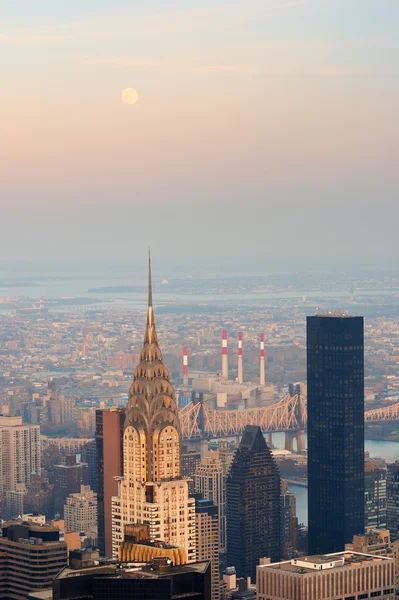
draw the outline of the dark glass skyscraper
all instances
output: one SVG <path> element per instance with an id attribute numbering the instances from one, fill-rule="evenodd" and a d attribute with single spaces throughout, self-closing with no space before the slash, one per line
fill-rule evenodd
<path id="1" fill-rule="evenodd" d="M 346 543 L 351 542 L 353 535 L 364 532 L 364 338 L 362 317 L 320 315 L 307 318 L 307 375 L 308 393 L 307 397 L 308 419 L 308 499 L 309 555 L 342 551 Z"/>
<path id="2" fill-rule="evenodd" d="M 281 537 L 280 473 L 259 427 L 255 426 L 247 426 L 235 455 L 227 480 L 227 558 L 228 566 L 235 566 L 238 577 L 245 577 L 250 576 L 255 582 L 256 574 L 256 568 L 261 557 L 270 557 L 273 563 L 280 559 Z"/>
<path id="3" fill-rule="evenodd" d="M 394 463 L 387 465 L 388 469 L 387 474 L 387 526 L 390 530 L 391 536 L 394 540 L 399 539 L 399 460 Z"/>

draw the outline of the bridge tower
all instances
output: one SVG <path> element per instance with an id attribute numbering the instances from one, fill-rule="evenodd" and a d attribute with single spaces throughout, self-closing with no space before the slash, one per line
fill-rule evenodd
<path id="1" fill-rule="evenodd" d="M 293 446 L 295 438 L 297 442 L 297 452 L 300 453 L 304 452 L 306 448 L 304 417 L 302 409 L 301 394 L 301 384 L 289 384 L 289 394 L 291 398 L 296 398 L 295 408 L 294 411 L 297 422 L 300 426 L 298 429 L 287 431 L 285 433 L 285 449 L 293 453 Z"/>

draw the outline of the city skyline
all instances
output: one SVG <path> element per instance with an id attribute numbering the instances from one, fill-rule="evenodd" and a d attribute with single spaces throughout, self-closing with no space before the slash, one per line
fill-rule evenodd
<path id="1" fill-rule="evenodd" d="M 76 574 L 81 559 L 93 560 L 92 550 L 83 551 L 98 538 L 101 556 L 111 556 L 122 563 L 152 559 L 152 574 L 160 557 L 187 571 L 209 568 L 207 590 L 214 600 L 225 590 L 244 592 L 236 577 L 249 577 L 264 589 L 265 556 L 275 562 L 284 557 L 292 562 L 282 563 L 289 572 L 302 574 L 310 561 L 309 574 L 332 548 L 315 548 L 313 503 L 329 504 L 323 512 L 323 544 L 334 538 L 336 548 L 345 547 L 345 556 L 327 568 L 339 569 L 350 564 L 360 569 L 358 557 L 359 533 L 363 533 L 365 503 L 373 511 L 377 504 L 365 494 L 363 483 L 364 459 L 387 473 L 386 506 L 381 506 L 381 524 L 387 515 L 396 553 L 399 542 L 395 528 L 396 485 L 391 476 L 399 463 L 389 464 L 385 452 L 379 460 L 364 454 L 364 418 L 375 420 L 377 439 L 398 439 L 394 422 L 382 432 L 381 422 L 398 418 L 396 399 L 399 384 L 391 354 L 398 331 L 396 319 L 390 322 L 377 310 L 368 328 L 378 338 L 370 349 L 367 384 L 364 389 L 363 344 L 363 318 L 340 313 L 307 317 L 308 333 L 306 344 L 304 318 L 312 310 L 305 301 L 284 311 L 284 303 L 255 310 L 248 328 L 241 327 L 242 310 L 226 311 L 226 331 L 215 324 L 214 318 L 200 324 L 199 316 L 181 314 L 176 321 L 166 316 L 163 327 L 155 331 L 150 255 L 148 259 L 147 318 L 143 342 L 143 320 L 132 320 L 119 308 L 83 312 L 73 317 L 74 312 L 57 312 L 41 303 L 36 307 L 17 309 L 4 318 L 5 350 L 0 356 L 0 389 L 6 426 L 23 417 L 39 432 L 42 427 L 42 466 L 25 489 L 7 490 L 5 507 L 16 529 L 26 520 L 65 517 L 65 544 L 72 553 L 67 573 Z M 306 525 L 298 520 L 296 488 L 309 485 L 309 559 L 302 556 L 306 551 Z M 393 598 L 394 559 L 388 557 L 383 582 L 378 583 L 387 598 Z M 288 394 L 279 402 L 286 381 L 305 380 L 304 373 L 294 376 L 308 349 L 308 391 L 303 384 L 288 384 Z M 366 533 L 389 540 L 376 553 L 391 553 L 389 531 L 372 529 Z M 208 503 L 205 515 L 190 492 L 189 479 Z M 92 434 L 95 428 L 97 438 L 51 438 L 56 433 L 69 436 L 79 429 Z M 309 337 L 309 322 L 331 327 L 315 340 Z M 285 451 L 272 444 L 279 431 L 285 434 Z M 264 348 L 267 361 L 265 381 L 261 381 L 259 370 Z M 41 378 L 37 339 L 47 369 Z M 308 428 L 309 469 L 306 479 L 306 424 Z M 255 411 L 261 415 L 259 426 L 244 423 L 245 419 L 255 420 Z M 93 492 L 92 470 L 97 470 L 97 492 Z M 380 371 L 383 347 L 388 371 Z M 226 514 L 227 554 L 222 532 Z M 387 299 L 383 294 L 374 308 L 385 306 Z M 315 487 L 315 463 L 322 475 Z M 208 431 L 209 423 L 220 423 L 219 430 Z M 62 370 L 57 374 L 58 354 L 62 354 Z M 54 522 L 56 536 L 63 526 L 60 520 Z M 112 572 L 107 560 L 97 567 Z M 219 371 L 227 352 L 231 360 Z M 242 379 L 239 374 L 240 359 L 245 364 Z M 38 334 L 49 326 L 52 336 Z M 5 580 L 14 586 L 10 570 Z M 365 397 L 370 409 L 363 415 Z M 135 574 L 126 586 L 134 586 Z M 315 397 L 314 370 L 318 384 Z M 7 547 L 7 562 L 13 558 Z M 219 566 L 224 580 L 219 584 Z M 234 426 L 237 412 L 240 426 Z M 202 415 L 193 417 L 198 407 Z M 265 331 L 259 336 L 259 323 Z M 117 405 L 127 409 L 108 408 Z"/>
<path id="2" fill-rule="evenodd" d="M 399 122 L 395 117 L 399 98 L 398 0 L 146 0 L 69 0 L 24 0 L 0 3 L 0 61 L 2 125 L 0 139 L 0 459 L 0 596 L 57 598 L 154 597 L 208 600 L 293 598 L 357 600 L 375 596 L 392 600 L 399 592 L 399 268 L 397 256 Z"/>
<path id="3" fill-rule="evenodd" d="M 394 249 L 398 181 L 395 161 L 398 129 L 392 117 L 398 97 L 395 25 L 399 10 L 395 0 L 364 1 L 360 12 L 356 0 L 331 0 L 220 2 L 147 2 L 144 6 L 122 0 L 112 3 L 85 1 L 62 6 L 42 0 L 34 4 L 28 0 L 0 7 L 2 59 L 0 69 L 3 83 L 2 106 L 4 117 L 0 154 L 2 187 L 0 253 L 18 258 L 45 258 L 51 251 L 52 258 L 111 257 L 136 254 L 145 241 L 145 227 L 150 217 L 155 234 L 154 252 L 169 255 L 208 256 L 252 255 L 310 257 L 315 254 L 340 258 L 348 256 L 389 257 Z M 137 104 L 127 105 L 121 102 L 122 90 L 132 87 L 140 94 Z M 169 242 L 164 248 L 159 241 L 168 230 Z M 36 235 L 45 227 L 46 236 Z"/>

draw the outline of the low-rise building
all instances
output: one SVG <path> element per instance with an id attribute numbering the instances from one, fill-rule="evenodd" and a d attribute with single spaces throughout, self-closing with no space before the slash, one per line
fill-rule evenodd
<path id="1" fill-rule="evenodd" d="M 395 574 L 396 586 L 399 587 L 399 540 L 391 541 L 390 532 L 388 529 L 369 529 L 365 535 L 357 535 L 353 537 L 353 543 L 345 545 L 345 550 L 356 552 L 381 556 L 387 556 L 394 559 L 395 565 Z"/>
<path id="2" fill-rule="evenodd" d="M 394 559 L 386 557 L 346 551 L 338 553 L 297 558 L 280 563 L 262 564 L 257 567 L 257 600 L 296 600 L 300 599 L 313 600 L 365 600 L 371 598 L 377 598 L 381 600 L 395 600 L 395 584 Z"/>

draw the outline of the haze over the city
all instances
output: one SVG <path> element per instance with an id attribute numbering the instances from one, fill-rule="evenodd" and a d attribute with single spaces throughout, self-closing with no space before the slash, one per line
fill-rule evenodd
<path id="1" fill-rule="evenodd" d="M 2 121 L 0 141 L 0 254 L 3 258 L 37 259 L 141 257 L 150 242 L 155 256 L 261 256 L 271 260 L 279 257 L 381 260 L 391 259 L 397 246 L 398 192 L 398 122 L 393 119 L 399 100 L 397 27 L 399 6 L 396 0 L 314 0 L 178 1 L 74 0 L 67 3 L 48 0 L 1 2 L 0 61 Z"/>

